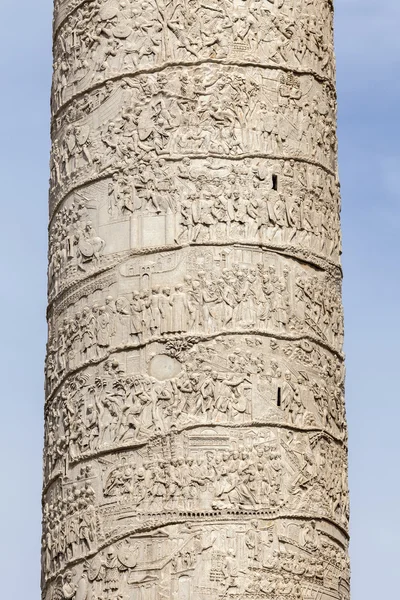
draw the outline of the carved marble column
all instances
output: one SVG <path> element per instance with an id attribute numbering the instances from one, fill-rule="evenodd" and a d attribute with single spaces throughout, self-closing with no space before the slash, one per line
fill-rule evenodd
<path id="1" fill-rule="evenodd" d="M 251 600 L 349 600 L 347 457 L 342 342 L 340 200 L 337 170 L 335 70 L 332 37 L 333 10 L 331 0 L 56 0 L 54 23 L 54 64 L 49 242 L 49 333 L 46 372 L 42 581 L 45 600 L 214 600 L 229 597 Z"/>

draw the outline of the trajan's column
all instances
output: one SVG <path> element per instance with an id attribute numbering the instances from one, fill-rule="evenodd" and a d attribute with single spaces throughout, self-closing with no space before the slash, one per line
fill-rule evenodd
<path id="1" fill-rule="evenodd" d="M 57 0 L 54 19 L 54 65 L 49 243 L 49 334 L 46 376 L 42 579 L 44 600 L 349 600 L 347 457 L 342 342 L 340 199 L 337 168 L 335 66 L 333 51 L 333 8 L 331 0 Z"/>

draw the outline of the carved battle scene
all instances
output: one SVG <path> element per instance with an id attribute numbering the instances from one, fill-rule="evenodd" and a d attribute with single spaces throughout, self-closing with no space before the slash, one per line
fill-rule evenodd
<path id="1" fill-rule="evenodd" d="M 58 24 L 57 13 L 55 23 L 53 102 L 54 110 L 75 95 L 118 75 L 163 67 L 169 64 L 194 63 L 214 61 L 261 64 L 274 67 L 283 66 L 300 71 L 311 72 L 327 79 L 333 79 L 334 69 L 331 2 L 321 2 L 277 0 L 225 0 L 219 3 L 214 0 L 202 3 L 198 0 L 179 1 L 147 0 L 137 3 L 113 0 L 93 0 L 82 3 Z"/>
<path id="2" fill-rule="evenodd" d="M 241 158 L 256 155 L 303 160 L 320 165 L 329 173 L 335 171 L 336 134 L 336 102 L 334 89 L 330 84 L 320 82 L 310 75 L 299 75 L 281 70 L 263 70 L 257 67 L 250 68 L 203 65 L 190 68 L 179 67 L 167 69 L 159 73 L 127 77 L 79 97 L 66 108 L 54 122 L 51 173 L 52 202 L 56 204 L 64 192 L 91 180 L 121 171 L 138 168 L 139 164 L 159 163 L 160 158 L 177 161 L 186 157 L 207 156 Z"/>
<path id="3" fill-rule="evenodd" d="M 335 64 L 333 50 L 333 6 L 328 0 L 55 0 L 49 216 L 48 321 L 45 420 L 42 558 L 43 600 L 324 600 L 349 600 L 347 430 L 344 397 L 343 316 L 341 286 L 340 189 L 337 172 Z"/>

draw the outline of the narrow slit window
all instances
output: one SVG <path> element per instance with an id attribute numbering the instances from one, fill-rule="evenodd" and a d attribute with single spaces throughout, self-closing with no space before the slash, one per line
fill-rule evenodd
<path id="1" fill-rule="evenodd" d="M 276 191 L 278 191 L 278 175 L 274 174 L 272 176 L 272 189 Z"/>
<path id="2" fill-rule="evenodd" d="M 277 406 L 280 407 L 281 407 L 281 387 L 278 387 L 277 396 Z"/>

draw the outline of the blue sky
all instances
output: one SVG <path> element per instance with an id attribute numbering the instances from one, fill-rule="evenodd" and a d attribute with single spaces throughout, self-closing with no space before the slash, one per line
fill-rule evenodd
<path id="1" fill-rule="evenodd" d="M 350 475 L 352 518 L 352 600 L 376 600 L 398 594 L 400 524 L 396 514 L 400 504 L 399 434 L 400 402 L 395 376 L 399 368 L 399 318 L 400 152 L 399 144 L 400 40 L 398 29 L 400 17 L 400 0 L 336 0 L 336 47 L 338 71 L 340 168 L 343 202 L 343 213 L 347 373 L 347 402 L 350 433 Z M 0 338 L 1 420 L 0 570 L 2 574 L 1 595 L 8 600 L 39 599 L 40 504 L 42 444 L 43 366 L 45 338 L 47 207 L 52 0 L 0 0 L 2 23 L 0 42 L 0 113 L 4 117 L 1 125 L 0 166 L 1 205 L 0 268 L 1 283 L 0 310 L 3 321 Z"/>

